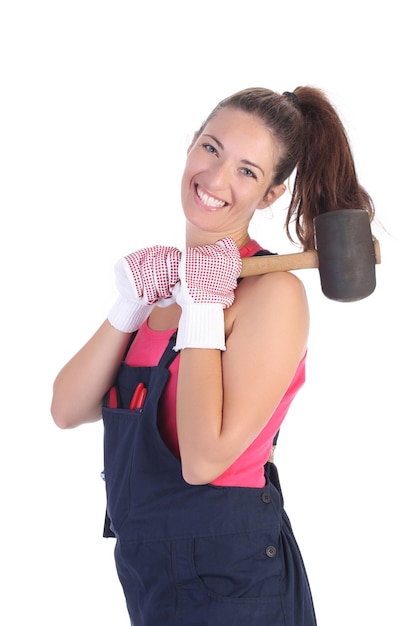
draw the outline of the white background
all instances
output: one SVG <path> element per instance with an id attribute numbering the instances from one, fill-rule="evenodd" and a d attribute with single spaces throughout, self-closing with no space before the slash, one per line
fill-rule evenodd
<path id="1" fill-rule="evenodd" d="M 372 229 L 381 242 L 382 264 L 377 267 L 377 290 L 359 303 L 343 304 L 327 300 L 321 292 L 317 270 L 301 272 L 310 298 L 312 323 L 307 379 L 283 426 L 277 456 L 288 511 L 307 566 L 320 626 L 416 625 L 415 601 L 416 518 L 415 507 L 415 348 L 415 193 L 415 23 L 410 2 L 334 1 L 222 0 L 200 1 L 3 0 L 0 11 L 1 342 L 1 553 L 2 592 L 0 622 L 8 626 L 27 624 L 123 626 L 129 624 L 112 558 L 113 542 L 101 537 L 105 500 L 102 480 L 102 424 L 62 432 L 53 424 L 49 410 L 53 379 L 63 365 L 100 325 L 115 297 L 113 266 L 118 257 L 147 244 L 183 244 L 179 181 L 189 139 L 218 100 L 243 87 L 263 86 L 282 91 L 309 84 L 323 88 L 340 112 L 350 136 L 360 180 L 374 198 L 379 222 Z M 283 197 L 271 213 L 256 217 L 251 235 L 277 252 L 295 251 L 282 234 L 288 197 Z"/>

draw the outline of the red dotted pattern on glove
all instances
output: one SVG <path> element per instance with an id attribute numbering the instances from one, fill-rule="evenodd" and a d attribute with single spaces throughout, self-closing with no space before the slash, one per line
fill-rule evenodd
<path id="1" fill-rule="evenodd" d="M 189 296 L 196 303 L 220 303 L 226 308 L 232 305 L 234 298 L 234 291 L 237 285 L 237 280 L 241 272 L 242 264 L 238 248 L 233 240 L 229 238 L 224 238 L 215 244 L 192 248 L 186 248 L 185 253 L 185 280 Z"/>
<path id="2" fill-rule="evenodd" d="M 157 245 L 152 247 L 147 248 L 136 251 L 130 254 L 125 257 L 130 269 L 138 297 L 146 296 L 147 300 L 151 304 L 161 299 L 171 298 L 173 288 L 179 279 L 178 270 L 180 255 L 179 250 L 174 247 Z"/>

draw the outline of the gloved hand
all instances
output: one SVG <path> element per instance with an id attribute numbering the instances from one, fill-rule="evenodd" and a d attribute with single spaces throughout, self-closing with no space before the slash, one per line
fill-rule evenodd
<path id="1" fill-rule="evenodd" d="M 179 279 L 178 268 L 180 257 L 180 252 L 177 248 L 157 245 L 149 248 L 145 248 L 134 252 L 120 259 L 115 265 L 116 285 L 120 295 L 109 312 L 108 319 L 115 328 L 124 332 L 132 332 L 138 329 L 150 314 L 154 306 L 168 306 L 174 302 L 173 290 Z"/>
<path id="2" fill-rule="evenodd" d="M 187 248 L 182 252 L 179 267 L 180 282 L 174 290 L 177 302 L 182 308 L 175 347 L 177 351 L 187 347 L 192 348 L 208 348 L 225 350 L 224 321 L 223 309 L 230 307 L 234 300 L 234 293 L 241 270 L 242 264 L 238 248 L 232 238 L 224 238 L 213 244 L 202 247 Z"/>

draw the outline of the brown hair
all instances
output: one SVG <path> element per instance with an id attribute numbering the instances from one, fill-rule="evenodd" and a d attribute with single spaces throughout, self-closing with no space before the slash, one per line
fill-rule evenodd
<path id="1" fill-rule="evenodd" d="M 229 108 L 238 109 L 257 116 L 270 130 L 280 146 L 280 159 L 276 166 L 272 185 L 285 183 L 295 169 L 295 177 L 285 225 L 288 237 L 293 240 L 290 231 L 290 225 L 294 221 L 296 234 L 304 250 L 314 249 L 314 233 L 313 220 L 317 215 L 339 209 L 363 209 L 367 211 L 371 221 L 374 217 L 374 206 L 371 198 L 358 181 L 347 134 L 337 112 L 323 92 L 315 87 L 297 87 L 294 91 L 281 94 L 264 88 L 251 88 L 240 91 L 221 101 L 215 108 L 199 130 L 200 134 L 208 121 L 213 118 L 220 109 Z"/>

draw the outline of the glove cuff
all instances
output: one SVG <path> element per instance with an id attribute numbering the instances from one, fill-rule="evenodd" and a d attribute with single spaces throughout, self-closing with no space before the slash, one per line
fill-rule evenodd
<path id="1" fill-rule="evenodd" d="M 178 351 L 184 348 L 200 348 L 225 350 L 224 311 L 222 304 L 187 304 L 182 307 L 182 312 L 178 328 L 176 344 L 173 349 Z"/>
<path id="2" fill-rule="evenodd" d="M 110 310 L 107 317 L 111 325 L 121 332 L 131 333 L 137 330 L 149 316 L 154 306 L 155 305 L 147 305 L 139 304 L 138 301 L 132 301 L 120 295 Z"/>

